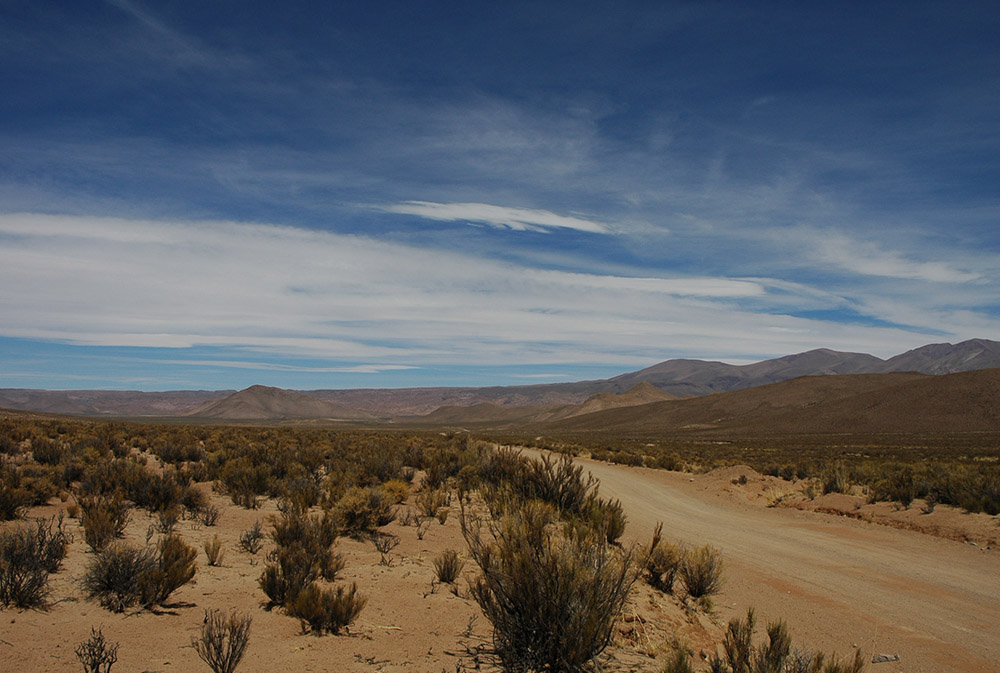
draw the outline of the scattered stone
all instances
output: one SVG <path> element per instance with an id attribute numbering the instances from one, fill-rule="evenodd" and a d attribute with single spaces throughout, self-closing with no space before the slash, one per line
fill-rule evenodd
<path id="1" fill-rule="evenodd" d="M 900 661 L 900 656 L 897 654 L 875 654 L 872 658 L 872 663 L 883 663 L 887 662 Z"/>

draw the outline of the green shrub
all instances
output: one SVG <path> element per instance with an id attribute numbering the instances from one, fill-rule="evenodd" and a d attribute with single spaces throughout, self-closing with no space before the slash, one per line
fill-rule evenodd
<path id="1" fill-rule="evenodd" d="M 498 656 L 507 670 L 532 670 L 558 673 L 583 670 L 610 642 L 614 626 L 636 576 L 632 564 L 631 552 L 618 552 L 598 538 L 559 534 L 548 526 L 538 527 L 539 519 L 526 519 L 515 512 L 490 526 L 490 540 L 484 540 L 477 519 L 462 517 L 462 529 L 472 557 L 483 574 L 471 585 L 471 593 L 493 626 L 493 639 Z"/>
<path id="2" fill-rule="evenodd" d="M 234 611 L 228 615 L 216 610 L 206 611 L 199 637 L 192 639 L 192 645 L 202 660 L 206 662 L 214 673 L 233 673 L 245 654 L 249 639 L 252 618 L 248 615 L 242 615 Z"/>
<path id="3" fill-rule="evenodd" d="M 187 491 L 190 487 L 190 481 L 173 469 L 165 469 L 161 474 L 154 474 L 142 469 L 134 472 L 128 490 L 128 496 L 137 506 L 153 512 L 161 512 L 174 509 L 179 509 Z"/>
<path id="4" fill-rule="evenodd" d="M 60 469 L 46 465 L 29 464 L 23 466 L 19 469 L 20 487 L 29 494 L 29 504 L 35 506 L 44 505 L 59 492 Z"/>
<path id="5" fill-rule="evenodd" d="M 313 478 L 308 476 L 300 476 L 293 478 L 287 477 L 278 484 L 279 498 L 279 510 L 286 511 L 305 512 L 318 503 L 320 496 L 320 487 Z"/>
<path id="6" fill-rule="evenodd" d="M 367 598 L 357 592 L 357 585 L 352 583 L 348 590 L 338 586 L 334 589 L 324 589 L 313 583 L 302 590 L 290 605 L 289 612 L 300 619 L 304 630 L 307 625 L 315 635 L 320 635 L 324 632 L 339 634 L 353 623 L 367 603 Z"/>
<path id="7" fill-rule="evenodd" d="M 276 606 L 285 606 L 291 603 L 303 589 L 319 577 L 319 572 L 314 566 L 310 557 L 302 548 L 278 548 L 269 555 L 269 561 L 258 580 L 259 585 L 268 598 L 267 609 Z"/>
<path id="8" fill-rule="evenodd" d="M 614 453 L 611 459 L 613 463 L 622 465 L 633 466 L 641 466 L 643 463 L 643 456 L 623 450 Z"/>

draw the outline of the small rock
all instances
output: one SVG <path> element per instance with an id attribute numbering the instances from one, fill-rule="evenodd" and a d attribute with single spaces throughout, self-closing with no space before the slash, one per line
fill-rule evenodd
<path id="1" fill-rule="evenodd" d="M 900 656 L 897 654 L 875 654 L 872 658 L 872 663 L 883 663 L 887 662 L 900 661 Z"/>

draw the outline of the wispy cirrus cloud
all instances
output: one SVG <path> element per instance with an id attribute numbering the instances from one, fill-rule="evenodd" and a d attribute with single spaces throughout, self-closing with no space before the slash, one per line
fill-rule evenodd
<path id="1" fill-rule="evenodd" d="M 983 277 L 978 273 L 967 271 L 949 262 L 936 260 L 920 260 L 910 257 L 899 251 L 887 249 L 880 244 L 851 237 L 836 231 L 799 230 L 798 234 L 808 241 L 808 253 L 816 260 L 850 272 L 868 276 L 925 281 L 935 283 L 966 283 L 978 281 Z"/>
<path id="2" fill-rule="evenodd" d="M 407 201 L 402 203 L 378 207 L 385 211 L 400 214 L 412 215 L 427 219 L 481 224 L 521 231 L 547 232 L 553 229 L 571 229 L 590 233 L 603 234 L 613 233 L 610 225 L 581 217 L 561 215 L 544 210 L 499 206 L 480 203 L 438 203 L 423 201 Z"/>
<path id="3" fill-rule="evenodd" d="M 750 359 L 759 354 L 796 352 L 820 343 L 836 348 L 888 354 L 927 342 L 919 331 L 884 326 L 852 325 L 793 316 L 794 310 L 829 304 L 836 299 L 808 286 L 763 278 L 631 277 L 530 267 L 473 254 L 293 227 L 229 222 L 180 222 L 35 215 L 1 215 L 0 224 L 1 336 L 94 346 L 168 348 L 175 354 L 158 356 L 187 367 L 233 367 L 385 372 L 413 367 L 557 365 L 575 363 L 628 366 L 653 364 L 668 346 L 672 354 Z M 977 334 L 997 320 L 955 312 L 948 323 L 954 331 L 974 327 Z M 228 357 L 176 357 L 188 348 L 230 349 Z M 260 359 L 238 356 L 239 352 L 261 354 Z"/>
<path id="4" fill-rule="evenodd" d="M 191 359 L 164 359 L 155 361 L 162 364 L 202 367 L 217 367 L 279 372 L 290 372 L 316 374 L 343 373 L 356 374 L 376 374 L 389 371 L 398 371 L 418 369 L 418 367 L 403 365 L 367 364 L 337 367 L 309 366 L 255 361 Z"/>

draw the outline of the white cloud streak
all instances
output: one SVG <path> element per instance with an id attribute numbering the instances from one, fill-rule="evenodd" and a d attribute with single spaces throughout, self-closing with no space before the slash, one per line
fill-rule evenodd
<path id="1" fill-rule="evenodd" d="M 271 362 L 285 356 L 308 356 L 331 361 L 329 372 L 454 365 L 609 364 L 627 366 L 652 364 L 666 353 L 735 358 L 791 352 L 822 346 L 888 355 L 927 342 L 925 335 L 899 329 L 839 324 L 775 314 L 775 306 L 783 310 L 825 302 L 822 292 L 787 282 L 749 278 L 638 278 L 537 269 L 473 255 L 299 228 L 227 222 L 171 222 L 37 215 L 0 215 L 0 335 L 90 345 L 183 348 L 201 346 L 236 349 L 212 365 L 240 367 L 239 352 L 261 352 Z M 987 317 L 954 312 L 946 324 L 963 337 L 999 332 L 1000 325 Z M 189 366 L 209 363 L 183 358 Z"/>
<path id="2" fill-rule="evenodd" d="M 422 201 L 408 201 L 403 203 L 379 207 L 385 211 L 400 214 L 414 215 L 422 218 L 440 221 L 453 221 L 483 224 L 520 231 L 546 232 L 552 229 L 566 228 L 591 233 L 606 234 L 611 233 L 611 227 L 606 224 L 578 217 L 560 215 L 544 210 L 517 208 L 478 203 L 437 203 Z"/>
<path id="3" fill-rule="evenodd" d="M 886 249 L 877 243 L 854 238 L 837 231 L 815 229 L 802 227 L 790 232 L 783 232 L 780 236 L 801 242 L 808 255 L 813 259 L 828 266 L 867 276 L 924 281 L 935 283 L 966 283 L 978 281 L 983 277 L 979 274 L 959 268 L 948 262 L 936 260 L 924 261 L 913 259 L 898 251 Z"/>

